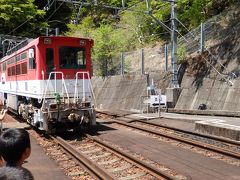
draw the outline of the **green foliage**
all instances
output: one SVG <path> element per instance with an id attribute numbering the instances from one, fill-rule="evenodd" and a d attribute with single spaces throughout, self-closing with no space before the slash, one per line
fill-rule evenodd
<path id="1" fill-rule="evenodd" d="M 134 46 L 137 47 L 142 46 L 150 41 L 151 34 L 151 30 L 149 27 L 151 26 L 151 22 L 152 22 L 149 16 L 143 13 L 137 12 L 132 12 L 126 11 L 126 12 L 122 14 L 121 19 L 119 23 L 119 27 L 122 29 L 127 29 L 127 36 L 131 39 L 129 39 Z"/>
<path id="2" fill-rule="evenodd" d="M 90 38 L 93 30 L 94 29 L 93 24 L 93 20 L 91 16 L 89 16 L 85 17 L 82 21 L 82 23 L 77 25 L 73 24 L 68 24 L 67 26 L 69 30 L 65 35 L 70 36 L 74 36 Z"/>
<path id="3" fill-rule="evenodd" d="M 9 33 L 16 28 L 18 29 L 14 32 L 14 35 L 23 35 L 25 36 L 33 33 L 30 30 L 32 30 L 42 24 L 37 21 L 44 17 L 45 13 L 43 10 L 39 10 L 35 4 L 34 6 L 34 0 L 0 0 L 0 13 L 1 11 L 0 18 L 0 24 L 1 28 L 0 33 L 3 34 L 7 34 Z M 24 26 L 19 26 L 24 23 Z"/>
<path id="4" fill-rule="evenodd" d="M 126 57 L 125 59 L 124 57 L 124 70 L 127 74 L 130 70 L 131 66 L 131 58 Z"/>
<path id="5" fill-rule="evenodd" d="M 94 60 L 98 66 L 97 74 L 103 76 L 111 75 L 111 74 L 116 68 L 119 62 L 120 52 L 129 51 L 143 47 L 148 44 L 158 41 L 162 39 L 170 41 L 170 33 L 163 29 L 146 11 L 146 1 L 130 0 L 125 2 L 125 7 L 132 7 L 128 10 L 126 10 L 117 14 L 113 9 L 103 8 L 100 6 L 93 6 L 89 8 L 84 7 L 81 12 L 83 17 L 78 25 L 68 25 L 68 28 L 71 29 L 70 34 L 77 36 L 93 38 L 95 42 L 94 49 Z M 218 1 L 214 0 L 178 0 L 176 6 L 178 18 L 189 30 L 199 25 L 203 21 L 220 12 L 235 0 L 222 0 Z M 151 0 L 152 15 L 169 27 L 171 27 L 171 3 L 157 0 Z M 186 48 L 179 45 L 177 54 L 178 58 L 178 63 L 184 62 L 186 58 Z M 121 1 L 115 0 L 108 0 L 107 4 L 120 7 L 121 5 Z M 178 24 L 178 30 L 183 34 L 187 32 L 186 28 Z M 125 70 L 128 70 L 131 62 L 128 59 L 125 63 Z M 106 4 L 105 0 L 99 0 L 99 5 Z"/>
<path id="6" fill-rule="evenodd" d="M 186 47 L 182 45 L 178 45 L 177 54 L 177 64 L 181 64 L 186 61 L 187 54 Z"/>
<path id="7" fill-rule="evenodd" d="M 112 9 L 106 8 L 99 6 L 83 7 L 80 14 L 81 18 L 78 25 L 69 24 L 68 27 L 70 30 L 68 35 L 70 35 L 93 38 L 95 42 L 94 51 L 94 60 L 98 66 L 97 74 L 103 76 L 111 75 L 118 65 L 119 62 L 120 52 L 132 51 L 137 48 L 141 48 L 148 44 L 153 43 L 162 39 L 169 42 L 170 40 L 170 33 L 163 29 L 160 24 L 155 21 L 146 11 L 146 1 L 133 0 L 129 0 L 125 2 L 125 7 L 131 8 L 130 9 L 118 12 Z M 224 10 L 229 5 L 235 1 L 233 0 L 178 0 L 176 8 L 178 19 L 185 27 L 184 27 L 178 23 L 178 31 L 182 34 L 188 33 L 186 29 L 192 29 L 199 25 L 202 22 Z M 152 15 L 169 27 L 171 27 L 171 3 L 157 0 L 151 0 L 151 9 Z M 185 61 L 187 55 L 185 47 L 179 45 L 177 55 L 179 64 Z M 115 0 L 108 0 L 107 2 L 103 0 L 98 0 L 100 5 L 106 4 L 121 7 L 121 1 Z M 131 63 L 131 60 L 125 60 L 125 70 L 128 70 Z"/>
<path id="8" fill-rule="evenodd" d="M 60 8 L 56 13 L 53 7 L 45 13 L 42 9 L 46 5 L 47 1 L 22 0 L 0 0 L 0 34 L 7 34 L 17 29 L 11 34 L 25 36 L 30 36 L 39 35 L 40 31 L 39 27 L 48 27 L 52 28 L 59 27 L 63 30 L 70 29 L 65 35 L 71 36 L 86 37 L 93 38 L 95 43 L 93 54 L 93 58 L 98 67 L 96 74 L 103 76 L 114 74 L 120 62 L 120 52 L 130 51 L 161 40 L 170 41 L 170 34 L 165 30 L 147 14 L 146 1 L 132 0 L 125 1 L 125 7 L 131 8 L 124 11 L 120 11 L 110 8 L 105 8 L 102 6 L 82 6 L 79 19 L 76 19 L 80 7 L 74 6 L 70 3 L 56 3 L 57 7 L 61 4 Z M 178 0 L 176 8 L 178 20 L 189 29 L 193 29 L 202 22 L 224 10 L 224 9 L 236 0 Z M 171 14 L 171 3 L 157 0 L 151 0 L 151 7 L 153 16 L 164 23 L 171 28 Z M 186 57 L 186 48 L 182 46 L 178 46 L 177 57 L 179 64 L 185 61 Z M 108 5 L 121 7 L 122 0 L 98 0 L 99 5 Z M 183 34 L 187 33 L 186 29 L 178 23 L 177 30 Z M 125 62 L 125 70 L 128 71 L 132 60 L 128 59 Z M 49 26 L 43 19 L 46 14 L 45 19 L 49 18 Z M 77 20 L 77 24 L 70 24 L 71 20 Z M 93 0 L 87 0 L 87 2 L 93 2 Z"/>
<path id="9" fill-rule="evenodd" d="M 118 51 L 117 52 L 119 44 L 118 43 L 118 37 L 114 34 L 116 34 L 112 27 L 108 25 L 101 25 L 97 30 L 93 32 L 93 37 L 95 41 L 94 49 L 94 53 L 93 57 L 96 63 L 99 68 L 97 74 L 99 74 L 101 76 L 105 76 L 112 75 L 112 74 L 114 71 L 118 62 L 115 62 L 114 60 L 117 55 Z"/>
<path id="10" fill-rule="evenodd" d="M 178 1 L 177 7 L 178 11 L 178 17 L 183 24 L 190 29 L 191 29 L 197 26 L 202 22 L 206 21 L 209 18 L 223 11 L 226 7 L 235 2 L 235 0 L 218 0 L 220 1 L 214 0 L 180 0 L 182 1 Z"/>

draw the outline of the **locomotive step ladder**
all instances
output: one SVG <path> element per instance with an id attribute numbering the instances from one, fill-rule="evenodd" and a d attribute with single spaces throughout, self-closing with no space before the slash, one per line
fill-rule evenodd
<path id="1" fill-rule="evenodd" d="M 65 83 L 64 76 L 63 72 L 59 72 L 55 71 L 57 72 L 51 72 L 48 79 L 47 84 L 45 87 L 45 88 L 42 100 L 42 110 L 45 106 L 46 97 L 47 98 L 54 98 L 55 96 L 62 95 L 63 101 L 65 104 L 65 98 L 67 98 L 67 103 L 69 106 L 70 100 L 70 99 L 68 91 Z M 61 79 L 59 80 L 57 79 L 57 75 L 60 75 Z M 58 84 L 59 83 L 61 83 L 61 88 L 60 90 Z M 51 79 L 52 75 L 55 78 Z M 61 93 L 60 91 L 61 90 Z"/>
<path id="2" fill-rule="evenodd" d="M 74 103 L 78 102 L 81 97 L 83 102 L 84 101 L 88 99 L 86 98 L 88 93 L 94 94 L 92 92 L 92 88 L 90 80 L 89 72 L 77 72 L 76 75 L 75 83 L 74 87 L 75 85 L 74 96 Z M 83 89 L 82 90 L 80 93 L 79 91 L 79 87 Z M 83 83 L 79 84 L 79 80 L 82 80 L 82 82 Z M 87 84 L 85 83 L 86 81 L 87 83 Z M 89 90 L 88 92 L 86 91 Z M 91 99 L 92 101 L 92 96 Z M 81 78 L 82 76 L 82 79 Z M 89 87 L 86 87 L 87 86 Z"/>

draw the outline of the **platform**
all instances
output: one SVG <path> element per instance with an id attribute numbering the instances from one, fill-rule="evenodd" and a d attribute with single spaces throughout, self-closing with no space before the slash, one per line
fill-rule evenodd
<path id="1" fill-rule="evenodd" d="M 31 154 L 26 163 L 23 164 L 23 167 L 27 168 L 33 174 L 34 178 L 34 180 L 49 180 L 47 179 L 56 180 L 66 180 L 71 179 L 66 175 L 64 174 L 63 170 L 60 169 L 60 168 L 55 161 L 50 159 L 44 152 L 42 148 L 42 147 L 39 146 L 34 138 L 31 138 Z"/>
<path id="2" fill-rule="evenodd" d="M 56 180 L 66 180 L 71 179 L 66 175 L 64 174 L 63 170 L 60 169 L 60 168 L 55 161 L 50 159 L 50 157 L 46 155 L 43 149 L 40 145 L 38 145 L 35 139 L 30 136 L 31 142 L 31 154 L 30 156 L 23 165 L 23 167 L 27 168 L 33 175 L 34 176 L 34 180 L 49 180 L 47 179 Z M 25 123 L 13 122 L 9 122 L 7 123 L 3 123 L 3 129 L 8 128 L 23 128 L 27 129 L 31 127 Z"/>
<path id="3" fill-rule="evenodd" d="M 123 120 L 123 122 L 125 118 L 127 122 L 135 119 L 148 120 L 157 123 L 165 124 L 171 126 L 184 129 L 187 130 L 194 131 L 205 134 L 213 135 L 222 137 L 227 138 L 234 140 L 240 141 L 240 118 L 236 117 L 223 116 L 203 115 L 191 114 L 167 113 L 169 112 L 153 113 L 145 114 L 133 112 L 131 114 L 128 110 L 124 115 L 124 111 L 120 111 L 120 114 L 124 116 L 119 119 Z M 117 111 L 111 111 L 111 114 L 115 114 L 115 115 L 119 112 Z M 102 112 L 106 113 L 109 111 L 105 110 Z"/>
<path id="4" fill-rule="evenodd" d="M 2 127 L 3 129 L 6 128 L 22 128 L 26 129 L 30 128 L 30 125 L 29 125 L 24 122 L 25 123 L 15 122 L 10 122 L 4 123 L 4 121 L 2 126 L 4 127 Z"/>

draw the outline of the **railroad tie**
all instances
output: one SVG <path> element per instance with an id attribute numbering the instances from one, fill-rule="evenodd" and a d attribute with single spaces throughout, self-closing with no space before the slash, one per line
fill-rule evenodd
<path id="1" fill-rule="evenodd" d="M 135 174 L 124 177 L 121 177 L 118 179 L 122 180 L 126 180 L 135 179 L 146 175 L 146 173 L 145 172 L 141 172 L 136 174 Z"/>
<path id="2" fill-rule="evenodd" d="M 99 165 L 103 165 L 110 164 L 114 163 L 120 160 L 119 158 L 117 158 L 107 161 L 98 162 Z"/>
<path id="3" fill-rule="evenodd" d="M 66 161 L 71 160 L 71 158 L 67 157 L 61 157 L 63 158 L 56 159 L 57 162 Z"/>
<path id="4" fill-rule="evenodd" d="M 88 154 L 95 153 L 103 150 L 101 149 L 103 148 L 99 148 L 95 149 L 87 151 L 83 151 L 84 154 Z"/>
<path id="5" fill-rule="evenodd" d="M 76 171 L 68 173 L 69 176 L 82 176 L 86 174 L 86 171 Z"/>
<path id="6" fill-rule="evenodd" d="M 108 152 L 105 153 L 100 155 L 96 155 L 89 158 L 93 160 L 96 159 L 100 159 L 111 155 L 111 153 L 106 153 Z"/>
<path id="7" fill-rule="evenodd" d="M 94 147 L 97 146 L 95 144 L 92 144 L 88 145 L 84 145 L 84 147 L 80 146 L 75 149 L 77 149 L 82 150 Z"/>
<path id="8" fill-rule="evenodd" d="M 130 164 L 128 164 L 126 165 L 112 169 L 109 171 L 113 173 L 118 172 L 131 168 L 133 166 Z"/>

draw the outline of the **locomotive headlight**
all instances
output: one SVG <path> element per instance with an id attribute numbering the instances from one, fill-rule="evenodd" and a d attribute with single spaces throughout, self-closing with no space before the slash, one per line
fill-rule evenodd
<path id="1" fill-rule="evenodd" d="M 44 44 L 51 44 L 52 43 L 51 38 L 44 38 Z"/>
<path id="2" fill-rule="evenodd" d="M 80 40 L 80 46 L 85 46 L 85 42 L 86 44 L 85 40 Z"/>

